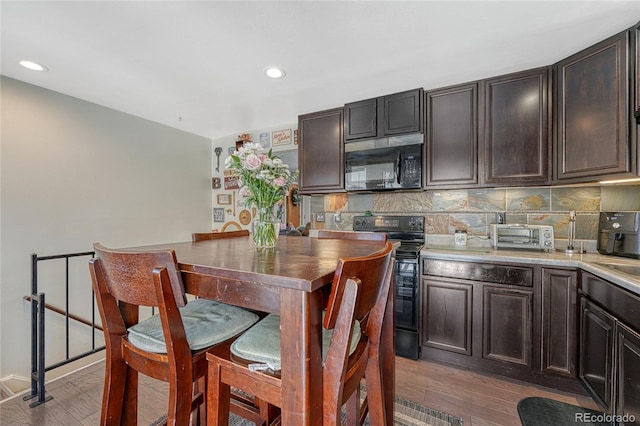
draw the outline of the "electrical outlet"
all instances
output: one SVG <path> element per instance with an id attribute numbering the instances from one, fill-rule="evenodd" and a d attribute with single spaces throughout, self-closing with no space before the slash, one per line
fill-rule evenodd
<path id="1" fill-rule="evenodd" d="M 339 223 L 341 222 L 341 212 L 336 212 L 334 215 L 334 222 Z"/>
<path id="2" fill-rule="evenodd" d="M 324 222 L 325 220 L 325 214 L 323 213 L 316 213 L 316 222 Z"/>

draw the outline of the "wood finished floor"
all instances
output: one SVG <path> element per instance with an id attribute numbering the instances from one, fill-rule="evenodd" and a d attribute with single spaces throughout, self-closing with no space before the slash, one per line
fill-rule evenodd
<path id="1" fill-rule="evenodd" d="M 466 425 L 476 426 L 485 425 L 520 426 L 516 408 L 518 400 L 527 396 L 542 396 L 589 408 L 597 408 L 596 404 L 587 396 L 570 394 L 513 380 L 503 379 L 495 376 L 476 373 L 422 360 L 416 361 L 396 358 L 396 394 L 431 408 L 461 417 Z M 34 408 L 29 407 L 29 401 L 25 402 L 20 396 L 0 401 L 0 425 L 49 425 L 54 426 L 95 425 L 99 424 L 104 367 L 103 361 L 47 384 L 47 394 L 53 396 L 53 400 Z M 149 425 L 165 411 L 167 384 L 140 376 L 139 415 L 139 425 Z"/>

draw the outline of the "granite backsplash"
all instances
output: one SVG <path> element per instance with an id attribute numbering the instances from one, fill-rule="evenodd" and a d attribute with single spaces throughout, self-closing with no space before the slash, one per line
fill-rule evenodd
<path id="1" fill-rule="evenodd" d="M 466 230 L 469 236 L 468 245 L 489 246 L 489 225 L 496 222 L 496 212 L 506 212 L 506 223 L 517 223 L 553 225 L 557 248 L 566 247 L 569 218 L 568 211 L 576 211 L 576 239 L 590 252 L 596 250 L 599 211 L 640 211 L 640 185 L 622 186 L 591 186 L 508 188 L 452 190 L 438 190 L 419 192 L 388 192 L 357 194 L 334 194 L 311 197 L 312 229 L 327 229 L 352 230 L 353 217 L 368 213 L 377 214 L 420 215 L 425 216 L 427 244 L 453 244 L 453 233 L 457 230 Z M 316 213 L 324 213 L 324 222 L 318 222 Z M 339 211 L 339 221 L 335 220 Z"/>

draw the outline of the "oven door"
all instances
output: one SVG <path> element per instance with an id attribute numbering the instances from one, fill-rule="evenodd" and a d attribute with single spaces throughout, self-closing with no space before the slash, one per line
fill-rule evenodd
<path id="1" fill-rule="evenodd" d="M 395 327 L 399 328 L 416 331 L 418 330 L 418 259 L 414 257 L 411 259 L 396 259 L 395 290 Z"/>

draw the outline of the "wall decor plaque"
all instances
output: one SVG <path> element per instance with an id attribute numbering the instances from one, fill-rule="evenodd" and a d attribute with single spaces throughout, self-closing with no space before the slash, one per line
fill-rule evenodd
<path id="1" fill-rule="evenodd" d="M 292 143 L 292 134 L 291 129 L 286 129 L 282 130 L 274 131 L 271 134 L 271 139 L 273 147 L 277 146 L 288 145 Z"/>

